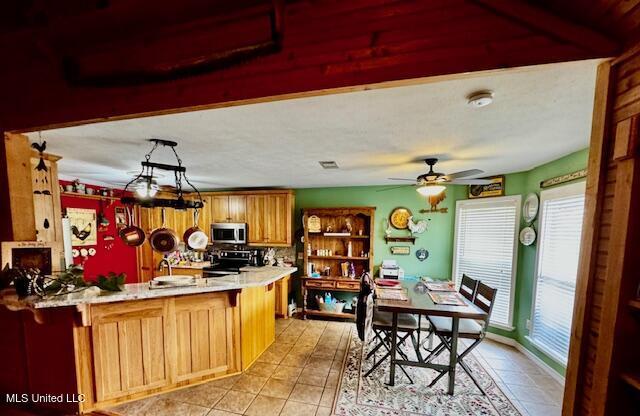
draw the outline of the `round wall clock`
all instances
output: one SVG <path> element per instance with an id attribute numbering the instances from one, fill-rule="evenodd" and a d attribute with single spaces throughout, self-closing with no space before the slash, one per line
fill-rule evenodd
<path id="1" fill-rule="evenodd" d="M 389 219 L 392 226 L 397 229 L 408 229 L 408 218 L 413 215 L 410 210 L 406 208 L 402 207 L 398 207 L 393 210 L 390 215 Z"/>
<path id="2" fill-rule="evenodd" d="M 519 239 L 522 244 L 526 246 L 530 246 L 534 242 L 536 238 L 536 234 L 535 230 L 531 227 L 526 227 L 521 230 L 521 231 L 519 235 Z"/>
<path id="3" fill-rule="evenodd" d="M 423 261 L 427 259 L 429 255 L 429 253 L 426 249 L 422 248 L 418 249 L 415 254 L 418 259 L 418 260 Z"/>

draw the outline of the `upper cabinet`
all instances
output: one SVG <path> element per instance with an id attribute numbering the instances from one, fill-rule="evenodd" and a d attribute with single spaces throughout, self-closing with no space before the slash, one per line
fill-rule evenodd
<path id="1" fill-rule="evenodd" d="M 294 203 L 294 195 L 292 191 L 270 191 L 272 192 L 248 195 L 246 204 L 247 210 L 248 237 L 250 245 L 275 246 L 292 246 L 292 227 Z"/>
<path id="2" fill-rule="evenodd" d="M 247 197 L 244 195 L 211 195 L 205 196 L 206 202 L 210 202 L 210 208 L 211 222 L 237 222 L 241 223 L 246 222 L 246 209 Z"/>

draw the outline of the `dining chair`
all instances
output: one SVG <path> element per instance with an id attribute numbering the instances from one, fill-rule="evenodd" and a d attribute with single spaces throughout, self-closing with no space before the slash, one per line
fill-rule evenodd
<path id="1" fill-rule="evenodd" d="M 461 284 L 459 288 L 459 293 L 465 297 L 465 298 L 471 302 L 473 302 L 475 297 L 478 286 L 479 280 L 474 279 L 463 273 Z"/>
<path id="2" fill-rule="evenodd" d="M 479 281 L 477 286 L 476 293 L 472 303 L 487 314 L 485 319 L 481 321 L 477 321 L 473 319 L 460 319 L 459 324 L 459 331 L 458 338 L 470 339 L 475 340 L 463 352 L 457 355 L 457 361 L 481 392 L 486 395 L 485 391 L 480 385 L 478 381 L 473 375 L 471 370 L 463 359 L 476 347 L 480 344 L 485 337 L 497 292 L 497 289 L 491 287 Z M 435 335 L 440 339 L 441 343 L 427 358 L 425 361 L 429 362 L 442 353 L 445 349 L 451 352 L 452 324 L 452 318 L 447 317 L 429 316 L 428 318 L 433 326 Z M 431 382 L 430 386 L 435 385 L 440 378 L 444 376 L 447 372 L 442 372 Z"/>
<path id="3" fill-rule="evenodd" d="M 366 343 L 373 341 L 377 342 L 373 348 L 366 356 L 366 361 L 373 357 L 375 358 L 372 366 L 363 376 L 367 377 L 376 369 L 390 357 L 391 350 L 392 324 L 392 313 L 379 311 L 373 306 L 373 285 L 369 276 L 363 275 L 360 292 L 358 296 L 358 304 L 356 312 L 356 323 L 360 339 Z M 414 335 L 418 329 L 418 322 L 414 315 L 402 313 L 398 315 L 398 346 L 404 345 L 407 340 L 410 339 L 413 347 L 419 355 L 418 344 Z M 413 385 L 413 380 L 402 366 L 399 366 L 401 370 Z M 381 348 L 385 348 L 385 352 L 381 358 L 377 359 L 376 354 Z M 403 358 L 409 360 L 406 354 L 400 347 L 397 351 Z"/>

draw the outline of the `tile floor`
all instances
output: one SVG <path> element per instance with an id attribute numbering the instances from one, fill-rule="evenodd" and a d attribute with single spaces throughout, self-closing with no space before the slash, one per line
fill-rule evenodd
<path id="1" fill-rule="evenodd" d="M 252 416 L 326 416 L 330 414 L 339 380 L 341 368 L 352 323 L 289 319 L 276 321 L 276 341 L 245 374 L 230 377 L 174 392 L 118 406 L 106 414 L 126 415 L 179 416 L 236 416 L 240 414 Z M 483 365 L 524 416 L 560 415 L 563 387 L 548 375 L 526 356 L 514 348 L 486 339 L 476 350 Z"/>

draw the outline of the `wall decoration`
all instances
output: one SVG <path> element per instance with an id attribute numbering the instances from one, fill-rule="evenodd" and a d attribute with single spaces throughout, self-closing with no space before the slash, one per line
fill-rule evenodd
<path id="1" fill-rule="evenodd" d="M 390 247 L 391 254 L 398 255 L 409 255 L 410 253 L 410 247 L 406 246 L 394 246 Z"/>
<path id="2" fill-rule="evenodd" d="M 439 204 L 446 199 L 446 190 L 436 195 L 432 195 L 427 197 L 427 201 L 430 205 L 430 209 L 421 209 L 419 213 L 447 213 L 449 208 L 438 208 Z"/>
<path id="3" fill-rule="evenodd" d="M 548 179 L 540 182 L 540 187 L 544 189 L 553 186 L 583 178 L 587 176 L 587 169 L 582 169 L 575 172 Z"/>
<path id="4" fill-rule="evenodd" d="M 97 244 L 96 209 L 72 208 L 67 208 L 66 212 L 70 222 L 72 234 L 72 246 L 91 246 Z"/>
<path id="5" fill-rule="evenodd" d="M 505 190 L 505 175 L 499 175 L 486 178 L 492 181 L 492 183 L 485 185 L 469 185 L 468 190 L 468 199 L 489 197 L 504 196 Z"/>
<path id="6" fill-rule="evenodd" d="M 417 250 L 415 254 L 417 258 L 419 261 L 423 261 L 427 259 L 429 257 L 429 253 L 426 249 L 422 248 L 421 248 Z"/>
<path id="7" fill-rule="evenodd" d="M 407 224 L 409 229 L 412 234 L 420 234 L 424 233 L 427 229 L 427 224 L 428 226 L 427 220 L 418 220 L 418 221 L 414 223 L 413 220 L 413 216 L 408 217 L 408 224 Z"/>
<path id="8" fill-rule="evenodd" d="M 522 215 L 523 220 L 528 224 L 532 222 L 536 217 L 538 212 L 539 206 L 539 199 L 536 193 L 531 193 L 527 195 L 523 204 Z"/>
<path id="9" fill-rule="evenodd" d="M 115 210 L 115 221 L 117 229 L 119 230 L 126 227 L 127 225 L 127 220 L 126 211 L 124 207 L 116 207 Z"/>
<path id="10" fill-rule="evenodd" d="M 309 233 L 317 233 L 321 232 L 321 222 L 319 217 L 315 215 L 312 215 L 308 218 L 307 223 L 307 228 Z"/>
<path id="11" fill-rule="evenodd" d="M 393 209 L 389 217 L 390 224 L 397 229 L 407 229 L 408 225 L 408 219 L 413 215 L 409 209 L 402 207 L 398 207 Z"/>
<path id="12" fill-rule="evenodd" d="M 519 235 L 519 240 L 523 245 L 528 246 L 532 245 L 534 242 L 536 238 L 536 233 L 534 229 L 529 226 L 522 229 Z"/>

